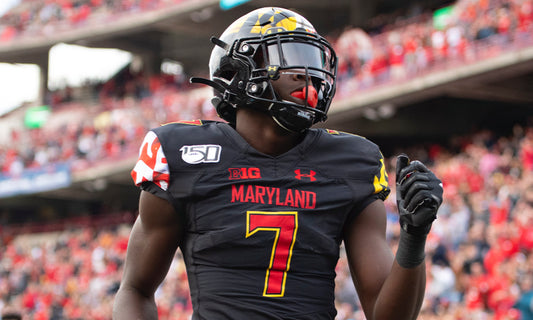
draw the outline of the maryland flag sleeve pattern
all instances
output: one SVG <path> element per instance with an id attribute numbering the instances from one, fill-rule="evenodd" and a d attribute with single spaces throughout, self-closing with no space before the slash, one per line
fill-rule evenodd
<path id="1" fill-rule="evenodd" d="M 152 182 L 158 186 L 163 190 L 167 191 L 169 180 L 169 170 L 168 163 L 158 138 L 156 134 L 152 131 L 149 131 L 145 137 L 140 148 L 138 161 L 131 173 L 134 182 L 138 187 L 144 182 Z"/>
<path id="2" fill-rule="evenodd" d="M 390 192 L 390 189 L 388 181 L 388 177 L 385 166 L 383 157 L 381 157 L 380 160 L 380 168 L 378 172 L 374 177 L 373 186 L 374 184 L 374 194 L 378 194 L 382 200 L 385 200 L 388 196 Z"/>

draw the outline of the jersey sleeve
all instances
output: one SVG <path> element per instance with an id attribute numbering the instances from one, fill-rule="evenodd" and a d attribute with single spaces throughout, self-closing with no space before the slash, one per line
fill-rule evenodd
<path id="1" fill-rule="evenodd" d="M 380 151 L 379 165 L 379 169 L 374 176 L 373 180 L 374 192 L 373 194 L 377 196 L 378 199 L 385 200 L 391 192 L 389 185 L 388 177 L 383 156 Z"/>
<path id="2" fill-rule="evenodd" d="M 168 199 L 167 192 L 169 184 L 169 169 L 168 162 L 158 137 L 155 132 L 149 131 L 146 135 L 140 147 L 138 159 L 131 173 L 134 183 L 142 189 L 163 198 Z"/>
<path id="3" fill-rule="evenodd" d="M 376 200 L 385 200 L 389 195 L 391 191 L 390 188 L 384 158 L 378 146 L 372 143 L 367 143 L 364 154 L 365 161 L 364 159 L 363 163 L 367 164 L 362 166 L 361 174 L 362 180 L 357 179 L 357 182 L 355 192 L 360 196 L 354 208 L 354 212 L 352 213 L 358 214 L 370 204 Z"/>
<path id="4" fill-rule="evenodd" d="M 388 173 L 387 175 L 384 159 L 380 151 L 378 151 L 379 156 L 374 159 L 378 162 L 376 166 L 374 166 L 378 169 L 373 172 L 372 181 L 372 189 L 370 195 L 363 200 L 359 205 L 358 211 L 363 210 L 367 206 L 374 201 L 379 199 L 384 201 L 390 193 L 390 189 L 388 179 Z"/>

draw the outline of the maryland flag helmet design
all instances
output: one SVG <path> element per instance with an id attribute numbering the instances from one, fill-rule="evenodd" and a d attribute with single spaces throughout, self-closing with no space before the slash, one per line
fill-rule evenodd
<path id="1" fill-rule="evenodd" d="M 247 107 L 259 109 L 269 113 L 279 125 L 290 131 L 299 132 L 308 128 L 313 124 L 326 119 L 328 110 L 335 92 L 337 61 L 336 54 L 327 40 L 319 35 L 309 21 L 302 16 L 290 10 L 274 7 L 268 7 L 255 10 L 243 16 L 230 25 L 219 38 L 210 39 L 215 45 L 211 55 L 209 65 L 211 79 L 191 78 L 192 82 L 202 83 L 213 86 L 215 94 L 213 101 L 219 115 L 228 122 L 235 123 L 236 107 Z M 316 89 L 317 97 L 316 102 L 311 105 L 304 98 L 305 104 L 279 100 L 270 82 L 277 79 L 281 70 L 289 70 L 306 76 L 308 83 Z"/>

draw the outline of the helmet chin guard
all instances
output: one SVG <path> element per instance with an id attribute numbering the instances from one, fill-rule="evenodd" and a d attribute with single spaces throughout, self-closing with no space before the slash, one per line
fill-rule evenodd
<path id="1" fill-rule="evenodd" d="M 336 85 L 337 57 L 333 49 L 326 39 L 317 34 L 313 26 L 302 16 L 292 11 L 282 8 L 268 7 L 255 10 L 240 18 L 228 27 L 219 38 L 212 37 L 211 41 L 215 46 L 211 54 L 209 65 L 211 79 L 191 78 L 191 82 L 205 84 L 213 87 L 215 96 L 212 101 L 220 117 L 225 120 L 234 124 L 236 120 L 236 108 L 246 107 L 260 110 L 269 114 L 279 126 L 291 132 L 301 132 L 317 122 L 326 120 L 331 101 L 335 93 Z M 271 82 L 277 80 L 284 69 L 304 75 L 307 82 L 304 91 L 297 97 L 305 102 L 301 104 L 280 99 Z M 308 97 L 311 93 L 315 97 Z"/>
<path id="2" fill-rule="evenodd" d="M 268 109 L 269 113 L 275 122 L 281 127 L 288 131 L 293 132 L 300 132 L 310 127 L 315 121 L 315 117 L 314 113 L 305 110 L 301 110 L 297 107 L 290 106 L 282 104 L 278 104 L 272 103 Z"/>

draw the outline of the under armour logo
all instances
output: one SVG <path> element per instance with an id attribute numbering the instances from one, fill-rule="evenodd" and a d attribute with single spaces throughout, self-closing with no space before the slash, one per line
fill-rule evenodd
<path id="1" fill-rule="evenodd" d="M 275 65 L 269 65 L 265 68 L 267 68 L 267 74 L 269 78 L 273 80 L 277 80 L 279 77 L 279 66 Z"/>
<path id="2" fill-rule="evenodd" d="M 308 178 L 311 182 L 318 180 L 315 178 L 316 172 L 312 170 L 309 171 L 309 173 L 303 173 L 302 174 L 301 169 L 298 169 L 294 171 L 295 173 L 295 178 L 299 180 L 302 180 L 302 178 Z"/>

